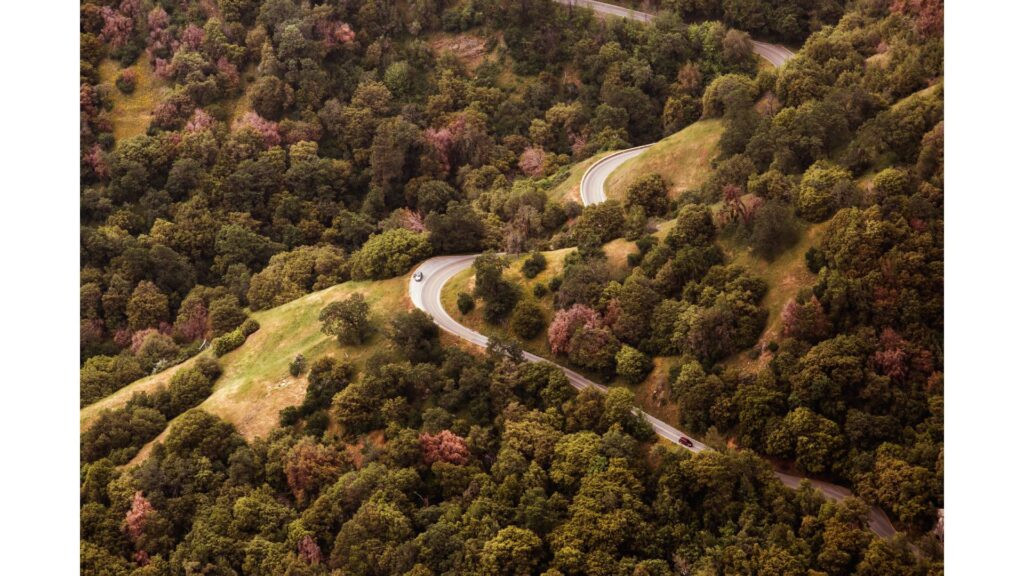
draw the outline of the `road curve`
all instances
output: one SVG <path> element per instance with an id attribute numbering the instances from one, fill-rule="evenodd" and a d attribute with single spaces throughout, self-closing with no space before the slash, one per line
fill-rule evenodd
<path id="1" fill-rule="evenodd" d="M 448 314 L 441 301 L 442 288 L 458 273 L 470 267 L 478 254 L 434 257 L 420 264 L 410 278 L 409 295 L 415 307 L 429 314 L 441 329 L 475 345 L 487 347 L 488 337 L 460 324 Z M 582 203 L 586 206 L 606 201 L 604 186 L 609 175 L 621 164 L 643 153 L 651 144 L 612 153 L 589 167 L 581 178 L 580 193 Z M 651 415 L 637 410 L 651 425 L 658 436 L 696 453 L 709 448 L 691 436 Z M 852 495 L 849 489 L 823 481 L 803 477 L 776 470 L 775 474 L 785 486 L 796 489 L 806 479 L 829 500 L 842 500 Z M 653 15 L 593 0 L 554 0 L 562 4 L 586 6 L 603 13 L 648 22 Z M 785 47 L 754 41 L 754 51 L 778 67 L 794 55 Z M 881 537 L 890 538 L 897 532 L 884 512 L 877 507 L 871 507 L 868 519 L 870 529 Z M 591 386 L 602 392 L 607 392 L 607 387 L 589 380 L 569 368 L 556 364 L 567 376 L 572 386 L 579 391 Z M 550 362 L 544 358 L 524 351 L 524 358 L 531 362 Z M 678 444 L 680 437 L 685 435 L 693 441 L 693 448 Z M 416 272 L 422 273 L 423 278 L 419 283 L 412 279 Z"/>
<path id="2" fill-rule="evenodd" d="M 410 279 L 409 293 L 414 306 L 428 313 L 440 328 L 464 340 L 483 347 L 489 342 L 487 337 L 460 324 L 448 314 L 441 301 L 441 295 L 444 285 L 460 272 L 470 267 L 478 255 L 474 254 L 435 257 L 424 262 L 415 269 L 423 274 L 423 280 L 419 282 Z M 683 432 L 647 413 L 638 411 L 651 425 L 658 435 L 677 444 Z M 607 387 L 589 380 L 575 371 L 556 364 L 567 376 L 572 386 L 578 390 L 594 387 L 603 393 L 607 391 Z M 550 362 L 546 359 L 524 351 L 525 360 L 532 362 Z M 707 448 L 703 443 L 693 439 L 694 446 L 688 449 L 695 452 L 699 452 Z"/>
<path id="3" fill-rule="evenodd" d="M 423 281 L 417 282 L 410 277 L 409 293 L 414 306 L 428 313 L 441 329 L 475 345 L 486 347 L 489 338 L 458 323 L 445 309 L 441 300 L 442 288 L 458 273 L 470 267 L 478 254 L 434 257 L 420 264 L 415 271 L 423 274 Z M 649 414 L 639 411 L 659 436 L 677 445 L 680 437 L 685 435 L 693 441 L 694 447 L 679 446 L 696 453 L 708 449 L 706 445 L 680 430 Z M 869 512 L 869 526 L 877 534 L 887 539 L 897 532 L 883 511 L 874 506 Z M 849 489 L 820 480 L 806 479 L 829 500 L 842 500 L 852 495 Z M 581 390 L 589 386 L 607 393 L 607 387 L 589 380 L 573 370 L 556 364 L 566 375 L 574 388 Z M 796 489 L 805 478 L 777 470 L 775 474 L 785 486 Z M 524 351 L 524 358 L 531 362 L 550 362 L 544 358 Z"/>
<path id="4" fill-rule="evenodd" d="M 655 15 L 595 0 L 554 0 L 555 2 L 569 6 L 576 6 L 588 8 L 598 13 L 645 22 L 651 21 Z M 794 56 L 793 52 L 784 46 L 753 40 L 753 51 L 768 61 L 774 66 L 778 67 Z"/>
<path id="5" fill-rule="evenodd" d="M 585 172 L 581 180 L 580 189 L 581 202 L 586 206 L 602 202 L 606 199 L 604 188 L 606 180 L 615 169 L 625 162 L 640 155 L 654 144 L 648 144 L 613 153 L 592 164 Z"/>

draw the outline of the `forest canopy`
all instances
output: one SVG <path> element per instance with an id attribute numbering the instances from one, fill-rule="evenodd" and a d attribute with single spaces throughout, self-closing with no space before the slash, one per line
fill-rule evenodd
<path id="1" fill-rule="evenodd" d="M 80 553 L 82 574 L 865 574 L 942 574 L 943 442 L 944 61 L 941 1 L 663 0 L 630 6 L 657 13 L 649 22 L 607 17 L 547 0 L 328 1 L 270 0 L 83 0 L 80 4 L 80 404 L 87 407 L 121 390 L 125 401 L 97 411 L 80 436 Z M 367 289 L 318 307 L 310 321 L 326 341 L 272 377 L 301 383 L 293 404 L 276 413 L 272 432 L 252 438 L 206 405 L 254 341 L 289 337 L 260 326 L 262 313 L 348 281 Z M 602 153 L 656 142 L 707 121 L 721 124 L 697 183 L 677 190 L 670 171 L 647 169 L 606 202 L 582 207 L 574 188 L 585 166 Z M 485 352 L 446 345 L 429 314 L 402 306 L 379 315 L 369 294 L 433 255 L 479 254 L 457 299 L 459 319 L 496 335 Z M 635 406 L 654 397 L 676 425 L 713 448 L 696 454 L 660 440 Z M 832 502 L 806 484 L 791 490 L 778 481 L 776 468 L 842 485 L 856 496 Z M 524 346 L 611 388 L 576 390 L 557 365 L 521 361 Z M 778 69 L 758 60 L 753 38 L 793 46 L 795 55 Z M 899 534 L 884 539 L 870 523 L 880 510 Z M 158 375 L 142 393 L 125 386 Z"/>

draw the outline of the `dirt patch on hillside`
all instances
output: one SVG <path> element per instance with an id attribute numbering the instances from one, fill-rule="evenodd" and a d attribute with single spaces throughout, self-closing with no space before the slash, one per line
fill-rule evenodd
<path id="1" fill-rule="evenodd" d="M 450 52 L 471 72 L 483 63 L 488 52 L 486 38 L 469 33 L 454 35 L 440 35 L 431 39 L 428 44 L 435 55 L 439 56 L 446 52 Z"/>

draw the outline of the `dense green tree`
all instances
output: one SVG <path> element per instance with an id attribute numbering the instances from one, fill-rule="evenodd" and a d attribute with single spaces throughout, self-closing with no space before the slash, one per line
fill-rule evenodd
<path id="1" fill-rule="evenodd" d="M 503 271 L 509 264 L 505 258 L 492 252 L 486 252 L 475 259 L 473 265 L 475 272 L 474 295 L 484 300 L 484 318 L 488 321 L 493 323 L 503 318 L 512 311 L 519 297 L 518 288 L 508 280 L 503 277 Z"/>
<path id="2" fill-rule="evenodd" d="M 214 336 L 219 336 L 233 330 L 242 324 L 246 320 L 246 315 L 239 302 L 237 297 L 231 294 L 226 294 L 210 302 L 208 315 L 210 327 L 212 328 Z"/>
<path id="3" fill-rule="evenodd" d="M 536 567 L 540 562 L 543 549 L 543 541 L 530 530 L 513 526 L 509 526 L 502 529 L 491 539 L 484 544 L 481 556 L 481 573 L 491 575 L 523 576 L 534 573 Z"/>
<path id="4" fill-rule="evenodd" d="M 715 230 L 710 211 L 707 207 L 692 204 L 688 204 L 679 209 L 675 226 L 670 231 L 665 241 L 668 246 L 677 250 L 690 245 L 702 245 L 709 244 L 714 237 Z"/>
<path id="5" fill-rule="evenodd" d="M 800 407 L 787 414 L 771 432 L 767 440 L 766 447 L 769 454 L 778 457 L 795 459 L 796 464 L 802 469 L 813 474 L 820 474 L 828 471 L 833 463 L 838 461 L 842 447 L 842 437 L 838 425 L 806 408 Z"/>
<path id="6" fill-rule="evenodd" d="M 792 208 L 782 202 L 770 200 L 758 209 L 754 215 L 750 233 L 750 243 L 757 254 L 765 259 L 772 260 L 794 244 L 799 238 L 799 233 Z"/>
<path id="7" fill-rule="evenodd" d="M 819 162 L 814 165 L 804 174 L 799 187 L 796 205 L 797 210 L 800 216 L 812 222 L 818 222 L 826 220 L 838 209 L 845 206 L 851 202 L 854 191 L 852 181 L 849 173 L 841 168 L 826 162 Z"/>
<path id="8" fill-rule="evenodd" d="M 519 301 L 513 309 L 509 320 L 512 331 L 519 337 L 525 340 L 530 340 L 538 335 L 544 330 L 545 324 L 542 308 L 533 300 L 526 298 Z"/>
<path id="9" fill-rule="evenodd" d="M 438 360 L 441 353 L 438 328 L 429 315 L 417 309 L 396 315 L 391 322 L 388 337 L 403 355 L 411 361 L 416 362 L 430 362 Z"/>
<path id="10" fill-rule="evenodd" d="M 370 237 L 360 250 L 352 255 L 350 262 L 352 279 L 380 279 L 392 277 L 404 273 L 415 263 L 431 255 L 431 247 L 427 235 L 417 233 L 404 229 L 393 229 Z"/>
<path id="11" fill-rule="evenodd" d="M 430 241 L 436 253 L 461 253 L 477 251 L 483 246 L 487 235 L 487 228 L 477 211 L 469 203 L 449 203 L 444 214 L 432 213 L 425 219 L 425 225 L 429 232 Z"/>
<path id="12" fill-rule="evenodd" d="M 663 215 L 668 210 L 668 189 L 667 184 L 660 174 L 655 173 L 640 177 L 628 186 L 626 192 L 627 199 L 625 204 L 627 208 L 634 206 L 641 206 L 644 210 L 646 215 L 651 217 Z"/>
<path id="13" fill-rule="evenodd" d="M 653 365 L 650 358 L 642 352 L 628 345 L 623 345 L 616 354 L 616 373 L 621 376 L 630 384 L 638 384 L 644 380 L 653 367 Z"/>
<path id="14" fill-rule="evenodd" d="M 341 5 L 280 0 L 221 0 L 213 11 L 187 3 L 88 2 L 81 5 L 81 270 L 82 400 L 93 401 L 199 348 L 198 342 L 223 330 L 214 351 L 224 354 L 246 342 L 238 311 L 270 309 L 343 281 L 397 276 L 434 252 L 525 251 L 578 246 L 543 286 L 553 290 L 552 348 L 577 363 L 607 360 L 608 371 L 646 356 L 673 356 L 666 382 L 688 432 L 707 428 L 710 447 L 727 437 L 742 449 L 693 453 L 652 441 L 627 388 L 575 390 L 554 364 L 523 362 L 516 342 L 495 340 L 486 356 L 441 349 L 429 316 L 398 312 L 388 331 L 394 347 L 365 357 L 359 378 L 348 363 L 311 353 L 305 398 L 280 414 L 284 425 L 246 442 L 224 421 L 188 407 L 203 400 L 221 370 L 206 354 L 174 370 L 170 380 L 82 422 L 81 570 L 91 574 L 415 574 L 507 573 L 584 574 L 930 574 L 942 568 L 928 532 L 942 503 L 943 42 L 935 2 L 669 1 L 650 22 L 597 18 L 589 11 L 544 1 Z M 682 192 L 677 224 L 659 243 L 646 236 L 650 207 L 561 203 L 553 197 L 573 185 L 571 165 L 599 153 L 653 142 L 704 116 L 723 128 L 713 166 L 698 189 Z M 730 264 L 747 245 L 768 258 L 789 246 L 793 212 L 803 220 L 828 222 L 806 260 L 815 278 L 794 290 L 776 319 L 760 306 L 768 286 Z M 857 498 L 828 503 L 808 486 L 790 492 L 765 460 L 743 447 L 827 476 L 885 510 L 908 538 L 873 538 L 866 504 Z M 124 126 L 116 85 L 147 66 L 166 88 L 145 135 Z M 756 70 L 748 35 L 801 48 L 783 68 Z M 728 223 L 709 208 L 727 192 L 746 212 Z M 513 71 L 483 57 L 498 31 Z M 624 235 L 638 246 L 627 258 L 604 243 Z M 246 433 L 262 426 L 266 414 L 246 411 Z M 665 401 L 660 373 L 644 403 Z M 427 40 L 459 35 L 456 50 Z M 128 67 L 100 74 L 104 58 Z M 135 97 L 151 88 L 140 73 Z M 500 265 L 486 278 L 506 280 Z"/>
<path id="15" fill-rule="evenodd" d="M 585 207 L 583 212 L 577 220 L 572 230 L 573 236 L 579 243 L 581 238 L 592 236 L 598 239 L 600 243 L 608 242 L 621 235 L 625 217 L 621 203 L 613 199 L 599 204 L 595 204 Z"/>
<path id="16" fill-rule="evenodd" d="M 213 388 L 211 380 L 199 370 L 194 368 L 184 368 L 177 371 L 171 379 L 167 389 L 170 394 L 170 409 L 173 414 L 180 414 L 204 401 L 212 392 Z"/>
<path id="17" fill-rule="evenodd" d="M 303 401 L 300 408 L 302 413 L 307 415 L 319 410 L 329 407 L 334 396 L 350 383 L 355 373 L 354 368 L 348 363 L 328 357 L 318 358 L 311 366 L 308 375 L 308 384 Z"/>
<path id="18" fill-rule="evenodd" d="M 104 356 L 95 356 L 85 361 L 80 371 L 80 401 L 83 406 L 91 403 L 109 394 L 139 378 L 145 374 L 138 360 L 128 354 L 122 354 L 114 357 Z"/>
<path id="19" fill-rule="evenodd" d="M 126 311 L 129 327 L 133 330 L 140 330 L 152 327 L 156 327 L 162 322 L 169 321 L 169 305 L 167 296 L 154 284 L 148 281 L 142 281 L 136 286 L 126 304 Z"/>
<path id="20" fill-rule="evenodd" d="M 524 277 L 530 279 L 535 278 L 538 274 L 546 269 L 547 265 L 547 260 L 543 253 L 535 250 L 531 252 L 529 256 L 524 260 L 521 269 Z"/>
<path id="21" fill-rule="evenodd" d="M 321 330 L 326 334 L 336 336 L 340 344 L 360 345 L 365 342 L 372 333 L 373 327 L 370 321 L 370 307 L 361 293 L 353 293 L 347 299 L 329 304 L 321 310 L 319 318 L 322 325 Z"/>

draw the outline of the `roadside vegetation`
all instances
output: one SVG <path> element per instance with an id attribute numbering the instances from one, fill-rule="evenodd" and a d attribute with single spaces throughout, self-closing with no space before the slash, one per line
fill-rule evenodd
<path id="1" fill-rule="evenodd" d="M 942 572 L 941 532 L 934 531 L 943 501 L 943 75 L 941 2 L 782 3 L 762 0 L 666 4 L 651 24 L 601 17 L 547 0 L 315 3 L 281 0 L 158 3 L 87 0 L 81 4 L 80 573 L 91 575 L 280 574 L 884 574 L 926 576 Z M 459 321 L 498 338 L 486 352 L 453 345 L 404 295 L 411 267 L 432 255 L 484 253 L 444 290 L 443 303 Z M 606 152 L 662 141 L 615 173 L 606 203 L 583 208 L 575 195 L 583 170 Z M 638 405 L 723 449 L 696 455 L 660 442 L 632 408 Z M 810 488 L 786 489 L 767 460 L 850 487 L 858 497 L 828 504 Z M 614 385 L 608 395 L 574 390 L 558 367 L 517 361 L 519 345 Z M 796 57 L 777 70 L 758 65 L 749 34 L 801 47 Z M 883 507 L 902 534 L 884 541 L 867 527 L 869 505 Z"/>

